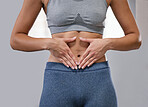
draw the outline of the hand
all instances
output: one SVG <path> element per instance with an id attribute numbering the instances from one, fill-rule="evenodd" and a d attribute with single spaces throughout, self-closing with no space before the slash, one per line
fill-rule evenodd
<path id="1" fill-rule="evenodd" d="M 69 65 L 72 69 L 76 68 L 77 70 L 77 66 L 76 61 L 77 61 L 75 57 L 66 43 L 74 41 L 76 38 L 76 37 L 72 38 L 53 38 L 55 41 L 54 47 L 51 49 L 50 50 L 51 53 L 54 57 L 55 55 L 55 58 L 61 62 L 66 66 L 69 67 Z"/>
<path id="2" fill-rule="evenodd" d="M 105 40 L 106 39 L 97 39 L 99 38 L 95 39 L 88 39 L 80 37 L 80 40 L 85 42 L 89 42 L 90 44 L 84 53 L 81 57 L 79 61 L 79 69 L 82 67 L 83 70 L 87 65 L 89 67 L 91 65 L 96 61 L 102 57 L 103 57 L 103 56 L 106 52 L 108 50 L 107 43 Z"/>

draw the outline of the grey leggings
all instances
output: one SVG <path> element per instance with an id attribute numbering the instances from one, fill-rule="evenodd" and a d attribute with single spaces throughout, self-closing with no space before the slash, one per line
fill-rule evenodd
<path id="1" fill-rule="evenodd" d="M 40 100 L 39 107 L 117 107 L 117 98 L 111 77 L 110 72 L 110 68 L 107 60 L 106 62 L 93 63 L 90 67 L 86 67 L 83 69 L 74 69 L 66 67 L 63 63 L 55 62 L 46 62 L 46 66 L 44 74 L 44 79 L 42 92 Z"/>

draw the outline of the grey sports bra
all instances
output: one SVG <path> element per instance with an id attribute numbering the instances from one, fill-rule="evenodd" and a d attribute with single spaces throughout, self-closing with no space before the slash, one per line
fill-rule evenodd
<path id="1" fill-rule="evenodd" d="M 105 22 L 106 14 L 108 6 L 106 0 L 49 0 L 47 7 L 47 23 L 50 30 L 51 34 L 75 30 L 76 31 L 84 31 L 93 32 L 101 34 L 103 34 Z"/>

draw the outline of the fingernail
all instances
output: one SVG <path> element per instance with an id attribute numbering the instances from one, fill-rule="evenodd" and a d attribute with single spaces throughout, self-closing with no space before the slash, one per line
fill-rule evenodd
<path id="1" fill-rule="evenodd" d="M 82 66 L 82 70 L 84 67 L 85 66 Z"/>
<path id="2" fill-rule="evenodd" d="M 79 66 L 79 70 L 81 67 L 82 66 Z"/>
<path id="3" fill-rule="evenodd" d="M 90 66 L 88 65 L 87 65 L 88 67 Z"/>
<path id="4" fill-rule="evenodd" d="M 68 64 L 67 67 L 69 67 Z"/>
<path id="5" fill-rule="evenodd" d="M 75 69 L 77 69 L 77 66 L 75 66 Z"/>
<path id="6" fill-rule="evenodd" d="M 73 65 L 72 68 L 73 69 L 74 69 Z"/>
<path id="7" fill-rule="evenodd" d="M 73 39 L 77 38 L 75 37 L 77 36 L 73 37 Z"/>
<path id="8" fill-rule="evenodd" d="M 82 39 L 84 38 L 80 37 L 78 38 Z"/>

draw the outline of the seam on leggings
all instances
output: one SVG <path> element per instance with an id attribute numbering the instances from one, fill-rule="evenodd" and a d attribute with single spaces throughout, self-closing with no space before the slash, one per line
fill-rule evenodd
<path id="1" fill-rule="evenodd" d="M 87 70 L 87 72 L 90 71 L 94 72 L 92 71 L 99 72 L 94 70 L 100 70 L 109 68 L 110 67 L 105 67 L 103 68 L 95 69 L 91 70 Z M 53 69 L 44 69 L 47 70 L 57 70 L 53 72 L 60 71 L 65 72 L 69 72 L 69 70 L 65 70 Z M 84 71 L 75 71 L 78 72 L 86 72 Z M 73 70 L 72 72 L 74 72 Z M 75 70 L 76 70 L 76 69 L 75 68 Z"/>
<path id="2" fill-rule="evenodd" d="M 100 70 L 109 68 L 110 67 L 106 67 L 97 69 L 89 70 L 87 71 L 98 72 L 100 71 L 94 71 L 96 70 Z"/>

